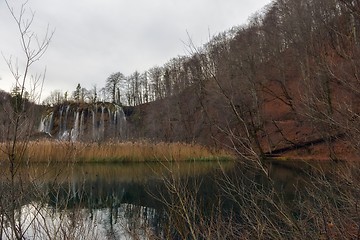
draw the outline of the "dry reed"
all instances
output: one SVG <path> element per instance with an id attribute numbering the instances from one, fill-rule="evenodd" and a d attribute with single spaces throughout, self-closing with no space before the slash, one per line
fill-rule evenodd
<path id="1" fill-rule="evenodd" d="M 33 141 L 29 142 L 27 150 L 25 154 L 25 160 L 31 162 L 118 162 L 137 162 L 160 161 L 178 161 L 211 160 L 229 160 L 234 158 L 229 152 L 223 150 L 217 150 L 194 144 L 178 143 L 150 143 L 145 141 L 133 142 L 114 142 L 92 143 L 55 141 L 43 140 L 41 141 Z M 4 153 L 0 153 L 0 159 L 5 159 Z"/>

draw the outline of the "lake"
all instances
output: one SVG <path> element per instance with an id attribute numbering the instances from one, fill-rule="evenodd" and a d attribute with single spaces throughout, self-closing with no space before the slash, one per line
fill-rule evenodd
<path id="1" fill-rule="evenodd" d="M 286 166 L 268 163 L 266 174 L 257 170 L 231 162 L 185 162 L 181 163 L 139 163 L 117 164 L 54 164 L 50 166 L 42 164 L 18 167 L 18 176 L 12 181 L 6 170 L 7 166 L 2 166 L 1 187 L 1 211 L 2 215 L 1 233 L 2 239 L 15 239 L 14 230 L 23 233 L 24 239 L 124 239 L 183 238 L 183 234 L 194 234 L 191 230 L 191 226 L 182 226 L 183 219 L 210 226 L 214 211 L 221 212 L 221 218 L 225 219 L 232 218 L 240 224 L 245 220 L 241 204 L 234 204 L 239 200 L 230 198 L 229 191 L 242 192 L 241 188 L 253 189 L 252 193 L 267 191 L 267 174 L 276 180 L 276 189 L 280 189 L 284 198 L 290 200 L 294 198 L 295 189 L 303 179 L 302 175 L 291 165 Z"/>

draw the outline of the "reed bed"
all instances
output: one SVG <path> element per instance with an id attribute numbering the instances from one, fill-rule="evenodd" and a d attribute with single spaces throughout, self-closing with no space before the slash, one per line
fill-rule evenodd
<path id="1" fill-rule="evenodd" d="M 217 150 L 194 144 L 178 143 L 152 143 L 144 141 L 134 142 L 113 142 L 93 143 L 71 142 L 43 140 L 41 141 L 33 141 L 29 142 L 25 155 L 25 160 L 31 162 L 138 162 L 161 161 L 196 161 L 229 160 L 234 159 L 233 155 L 224 150 Z M 5 157 L 0 152 L 0 159 L 4 159 Z"/>

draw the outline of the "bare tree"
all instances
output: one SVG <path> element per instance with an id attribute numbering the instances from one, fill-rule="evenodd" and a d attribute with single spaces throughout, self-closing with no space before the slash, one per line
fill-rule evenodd
<path id="1" fill-rule="evenodd" d="M 94 84 L 92 88 L 89 92 L 89 99 L 90 103 L 96 103 L 98 99 L 98 97 L 97 86 L 95 85 Z"/>
<path id="2" fill-rule="evenodd" d="M 121 82 L 125 80 L 125 78 L 123 74 L 119 72 L 115 73 L 114 73 L 109 76 L 106 81 L 106 85 L 105 87 L 111 97 L 111 101 L 114 103 L 120 104 L 120 102 L 121 94 L 120 96 L 121 90 L 120 92 L 121 86 Z"/>
<path id="3" fill-rule="evenodd" d="M 47 96 L 43 102 L 43 104 L 52 106 L 53 105 L 57 105 L 62 103 L 66 100 L 64 96 L 64 93 L 60 90 L 53 90 L 48 97 Z"/>
<path id="4" fill-rule="evenodd" d="M 11 58 L 4 58 L 15 81 L 16 94 L 12 96 L 12 100 L 11 105 L 3 107 L 9 119 L 8 131 L 6 133 L 6 144 L 1 146 L 1 151 L 6 154 L 9 168 L 9 190 L 6 196 L 7 202 L 6 211 L 2 210 L 2 219 L 1 223 L 8 222 L 11 227 L 11 231 L 5 234 L 12 239 L 23 239 L 27 228 L 21 220 L 21 212 L 16 211 L 18 206 L 26 196 L 26 188 L 28 184 L 24 182 L 19 189 L 15 186 L 19 186 L 18 182 L 22 182 L 22 178 L 19 169 L 20 165 L 25 163 L 24 154 L 27 148 L 28 142 L 36 122 L 35 113 L 35 105 L 28 100 L 37 101 L 41 95 L 36 90 L 42 87 L 45 75 L 31 75 L 32 66 L 45 54 L 54 33 L 47 27 L 43 37 L 39 37 L 32 29 L 35 14 L 31 11 L 29 17 L 27 17 L 27 1 L 21 5 L 18 13 L 7 0 L 5 0 L 6 5 L 18 29 L 23 56 L 24 66 L 19 66 L 17 60 L 15 61 Z M 25 89 L 29 84 L 31 87 L 31 98 L 27 98 L 27 94 Z M 4 227 L 0 230 L 5 231 Z"/>
<path id="5" fill-rule="evenodd" d="M 164 97 L 164 91 L 162 81 L 162 73 L 163 71 L 161 67 L 154 67 L 149 70 L 149 73 L 151 82 L 152 90 L 154 93 L 154 100 L 161 99 Z"/>

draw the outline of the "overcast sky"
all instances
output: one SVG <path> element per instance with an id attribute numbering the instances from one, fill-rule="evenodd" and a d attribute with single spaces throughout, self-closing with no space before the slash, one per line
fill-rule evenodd
<path id="1" fill-rule="evenodd" d="M 112 73 L 119 71 L 126 75 L 130 75 L 136 70 L 142 72 L 156 65 L 161 66 L 173 57 L 187 53 L 184 43 L 188 41 L 187 32 L 198 48 L 208 41 L 210 36 L 229 29 L 234 26 L 245 24 L 250 16 L 271 2 L 271 0 L 46 0 L 29 0 L 27 7 L 36 13 L 33 28 L 41 38 L 46 31 L 47 24 L 56 31 L 45 55 L 31 70 L 31 74 L 40 74 L 46 66 L 47 71 L 43 94 L 43 98 L 53 90 L 74 91 L 78 82 L 89 90 L 95 83 L 99 89 L 104 86 L 106 78 Z M 3 56 L 0 60 L 0 89 L 10 91 L 14 83 L 4 59 L 11 56 L 21 64 L 23 57 L 21 50 L 19 36 L 16 26 L 3 0 L 0 0 L 0 50 Z M 20 0 L 8 0 L 17 12 Z"/>

